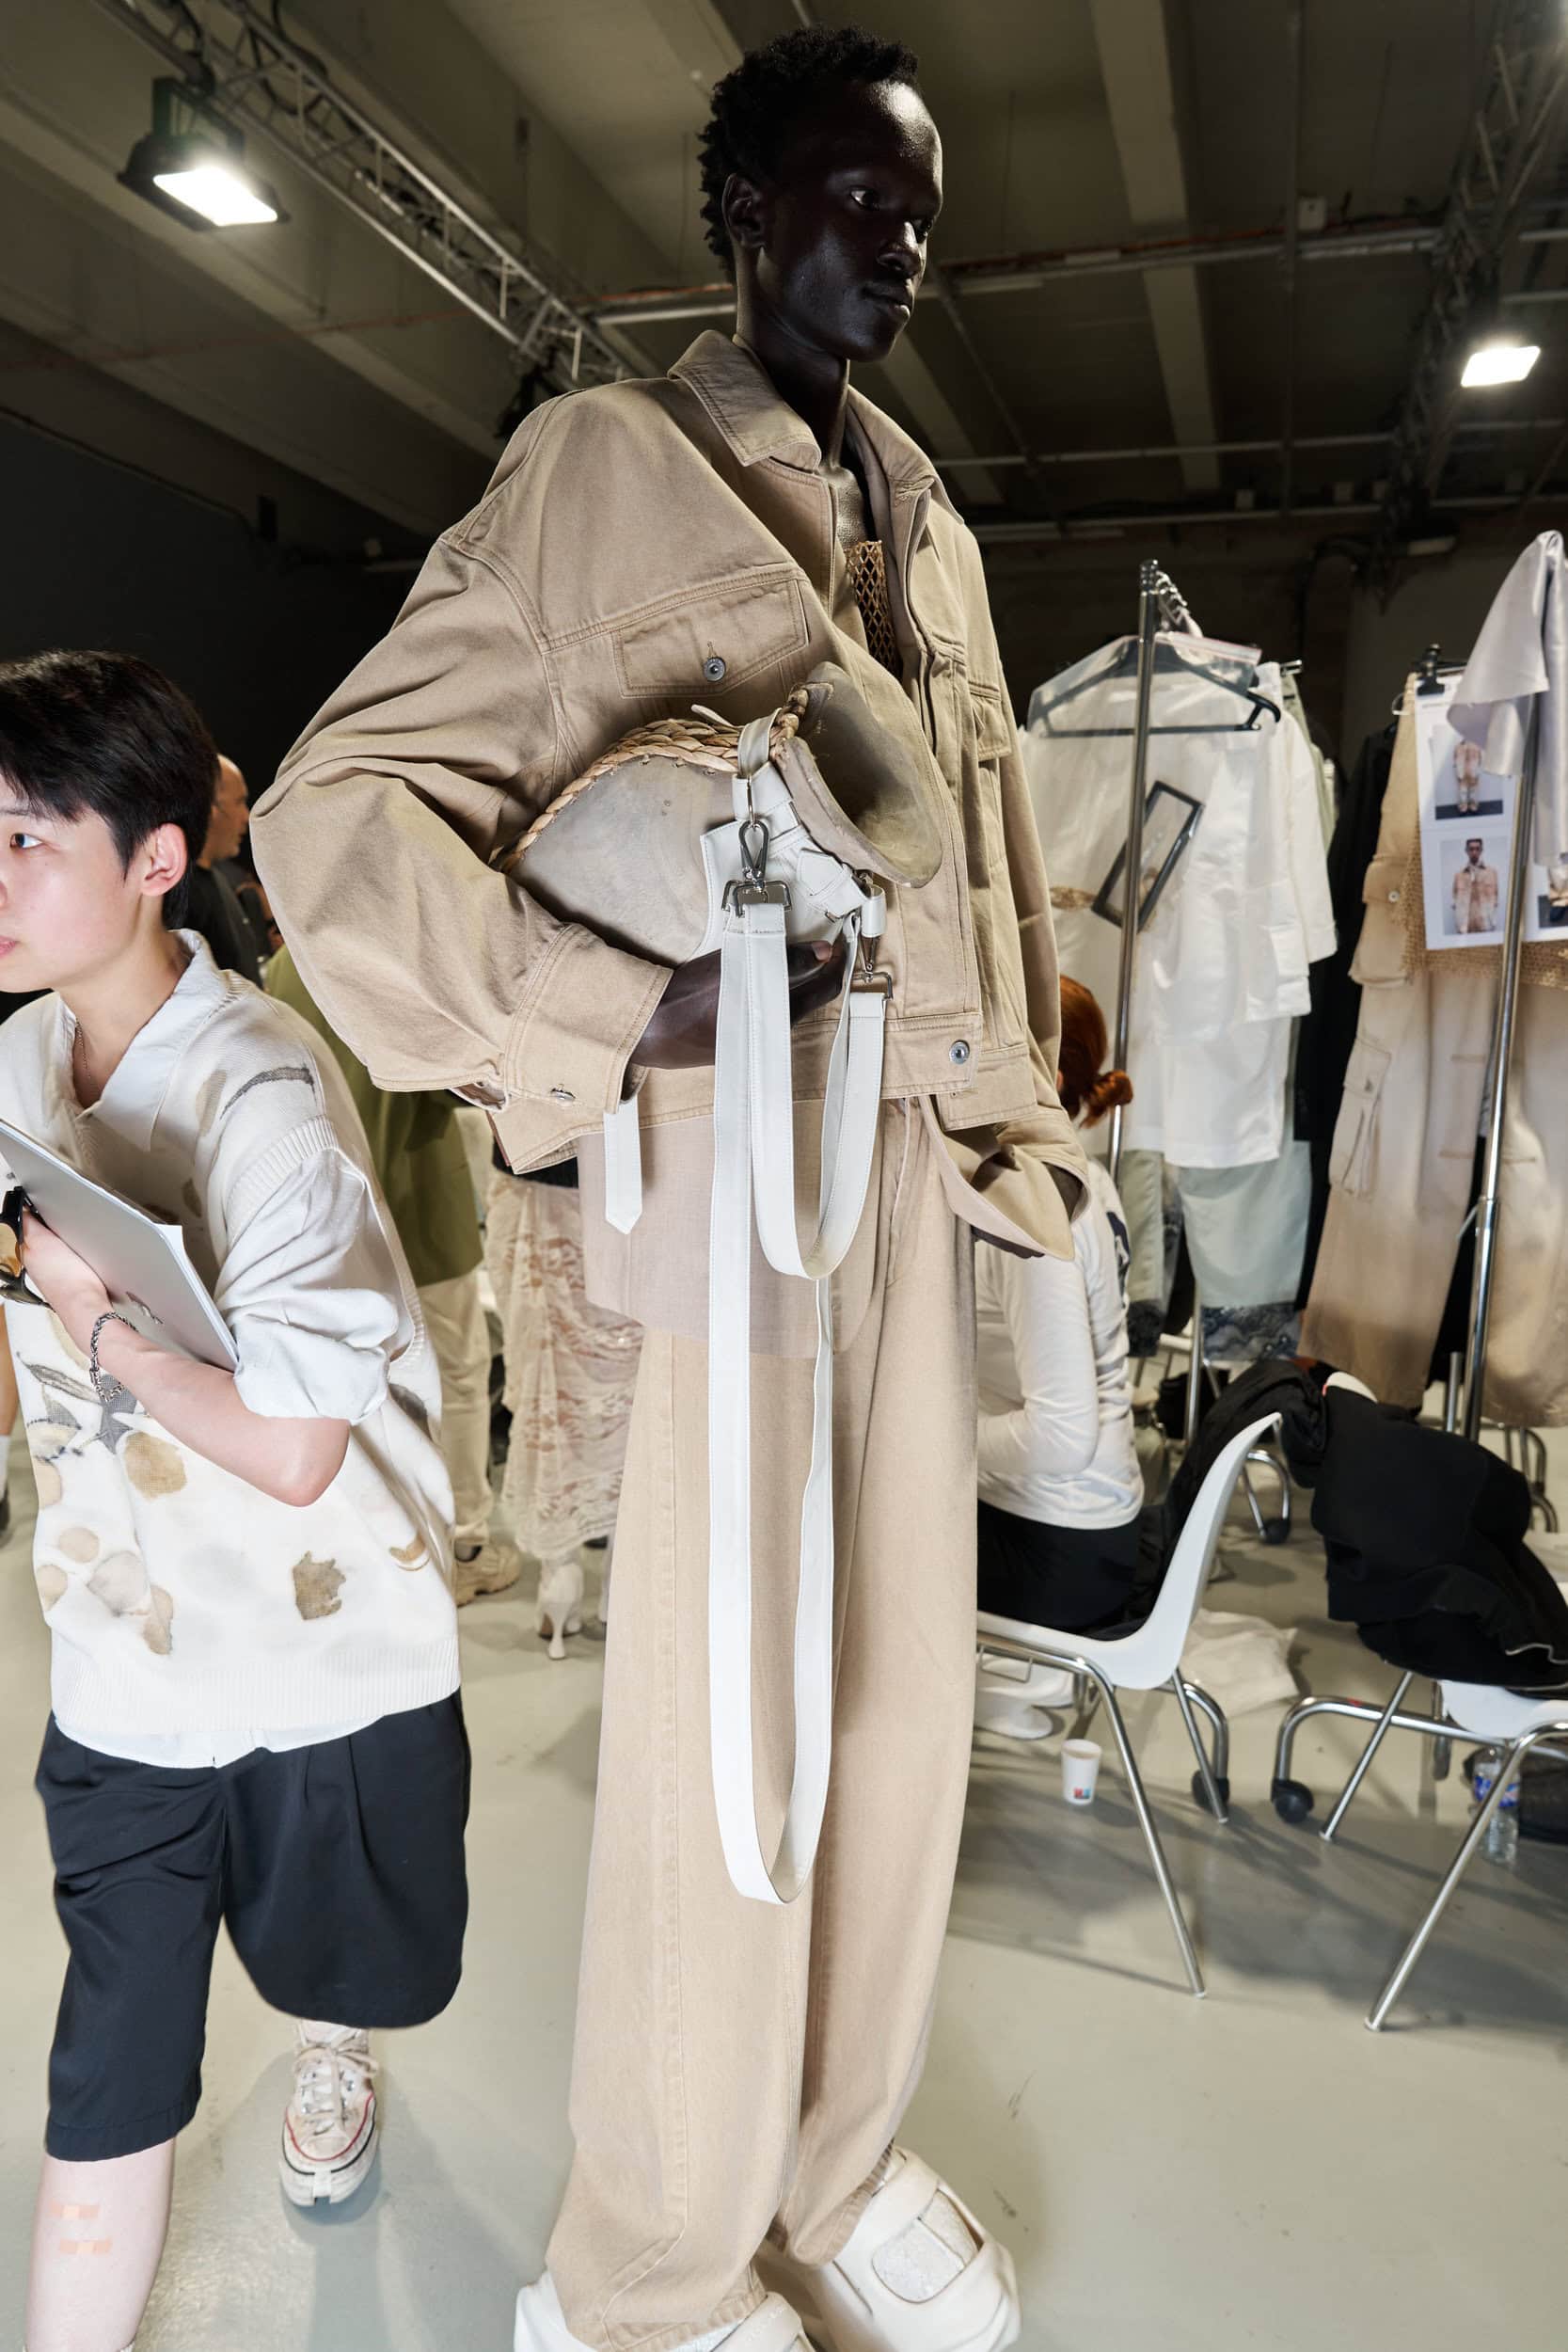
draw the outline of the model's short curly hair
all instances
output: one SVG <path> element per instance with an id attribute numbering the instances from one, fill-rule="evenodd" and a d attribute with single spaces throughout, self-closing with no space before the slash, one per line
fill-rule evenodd
<path id="1" fill-rule="evenodd" d="M 747 54 L 738 66 L 713 87 L 711 115 L 701 146 L 702 215 L 708 246 L 733 274 L 734 255 L 722 215 L 722 191 L 733 173 L 759 183 L 774 177 L 786 141 L 797 121 L 819 100 L 847 84 L 900 83 L 918 89 L 918 60 L 908 48 L 852 25 L 841 28 L 814 27 L 795 29 Z"/>

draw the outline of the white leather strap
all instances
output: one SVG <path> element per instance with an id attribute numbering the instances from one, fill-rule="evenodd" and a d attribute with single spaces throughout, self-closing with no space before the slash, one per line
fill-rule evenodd
<path id="1" fill-rule="evenodd" d="M 885 1002 L 880 992 L 853 990 L 850 953 L 827 1092 L 816 1236 L 802 1249 L 796 1226 L 787 971 L 784 909 L 774 904 L 743 904 L 730 909 L 722 935 L 715 1079 L 715 1169 L 710 1234 L 709 1363 L 710 1530 L 709 1621 L 712 1766 L 721 1836 L 732 1883 L 746 1897 L 781 1905 L 793 1901 L 810 1878 L 824 1816 L 831 1765 L 834 1577 L 832 1407 L 833 1340 L 831 1274 L 853 1239 L 867 1188 L 879 1102 Z M 784 1825 L 771 1860 L 763 1851 L 756 1818 L 752 1693 L 750 1278 L 754 1181 L 759 1231 L 771 1263 L 815 1281 L 817 1327 L 811 1460 L 801 1502 L 800 1575 L 794 1653 L 795 1767 Z"/>
<path id="2" fill-rule="evenodd" d="M 635 1094 L 626 1097 L 614 1109 L 605 1114 L 603 1122 L 604 1151 L 605 1216 L 609 1223 L 621 1232 L 630 1232 L 641 1216 L 643 1197 L 638 1100 Z"/>

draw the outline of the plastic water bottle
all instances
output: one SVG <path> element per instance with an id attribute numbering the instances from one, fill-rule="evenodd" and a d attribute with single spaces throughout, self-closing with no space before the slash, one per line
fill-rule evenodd
<path id="1" fill-rule="evenodd" d="M 1520 1783 L 1516 1776 L 1508 1786 L 1488 1824 L 1482 1841 L 1482 1851 L 1489 1861 L 1510 1867 L 1516 1862 L 1519 1838 Z M 1483 1751 L 1476 1756 L 1472 1780 L 1473 1799 L 1478 1809 L 1484 1804 L 1490 1795 L 1501 1760 L 1497 1751 Z"/>

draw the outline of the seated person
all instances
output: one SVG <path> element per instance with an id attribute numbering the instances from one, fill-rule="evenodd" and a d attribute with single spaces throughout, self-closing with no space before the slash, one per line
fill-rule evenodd
<path id="1" fill-rule="evenodd" d="M 978 1591 L 980 1610 L 1022 1621 L 1081 1631 L 1120 1614 L 1138 1580 L 1143 1483 L 1134 1446 L 1124 1292 L 1131 1249 L 1121 1203 L 1103 1163 L 1089 1159 L 1087 1200 L 1073 1227 L 1074 1259 L 1067 1261 L 982 1249 L 975 1258 L 978 1360 Z M 1058 1093 L 1072 1118 L 1086 1128 L 1132 1097 L 1126 1073 L 1102 1071 L 1108 1049 L 1105 1021 L 1091 992 L 1064 975 Z M 1069 1695 L 1069 1677 L 1037 1667 L 1025 1681 L 998 1662 L 981 1670 L 979 1723 L 1022 1736 L 1044 1736 L 1053 1726 L 1037 1710 Z"/>

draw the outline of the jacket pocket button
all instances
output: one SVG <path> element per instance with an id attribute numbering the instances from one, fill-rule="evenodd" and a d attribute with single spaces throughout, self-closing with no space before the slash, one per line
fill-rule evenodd
<path id="1" fill-rule="evenodd" d="M 1388 892 L 1388 901 L 1391 905 L 1400 903 L 1402 894 L 1397 888 Z"/>
<path id="2" fill-rule="evenodd" d="M 560 1085 L 550 1089 L 550 1100 L 564 1104 L 570 1104 L 577 1099 L 572 1091 Z"/>
<path id="3" fill-rule="evenodd" d="M 705 679 L 711 684 L 721 683 L 726 675 L 727 666 L 723 658 L 716 654 L 710 654 L 702 664 Z"/>
<path id="4" fill-rule="evenodd" d="M 949 1058 L 956 1065 L 962 1065 L 967 1063 L 971 1057 L 972 1048 L 967 1041 L 958 1040 L 949 1047 Z"/>

